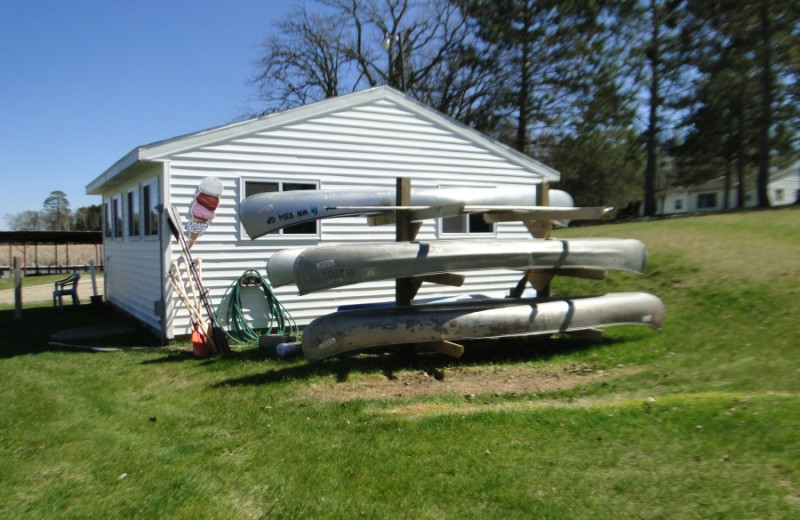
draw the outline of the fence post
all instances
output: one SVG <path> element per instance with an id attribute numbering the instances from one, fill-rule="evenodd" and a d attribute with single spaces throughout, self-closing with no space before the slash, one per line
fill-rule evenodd
<path id="1" fill-rule="evenodd" d="M 15 320 L 22 320 L 22 270 L 20 265 L 19 258 L 15 256 L 13 260 L 14 267 L 15 287 L 14 291 L 15 299 Z"/>

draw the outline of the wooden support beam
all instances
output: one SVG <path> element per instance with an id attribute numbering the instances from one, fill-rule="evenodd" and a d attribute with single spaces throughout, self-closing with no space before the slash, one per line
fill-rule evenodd
<path id="1" fill-rule="evenodd" d="M 536 204 L 540 206 L 549 206 L 550 202 L 549 201 L 549 183 L 543 183 L 537 186 L 536 195 Z"/>
<path id="2" fill-rule="evenodd" d="M 538 296 L 543 296 L 540 291 L 548 289 L 551 281 L 554 276 L 564 276 L 582 278 L 586 279 L 601 280 L 605 279 L 607 275 L 607 270 L 602 269 L 584 268 L 559 268 L 555 269 L 527 270 L 515 287 L 510 290 L 509 295 L 510 298 L 521 298 L 528 283 L 537 291 Z"/>
<path id="3" fill-rule="evenodd" d="M 409 225 L 409 240 L 415 240 L 422 226 L 422 222 L 410 222 Z"/>
<path id="4" fill-rule="evenodd" d="M 523 221 L 573 220 L 589 220 L 600 219 L 611 210 L 611 208 L 601 207 L 532 207 L 484 213 L 483 219 L 488 223 Z M 467 205 L 466 210 L 473 209 Z"/>
<path id="5" fill-rule="evenodd" d="M 408 211 L 403 210 L 396 213 L 396 242 L 412 241 L 419 228 L 413 230 Z M 413 282 L 411 278 L 401 278 L 396 280 L 395 303 L 398 306 L 409 306 L 416 291 Z M 398 178 L 396 182 L 396 206 L 406 206 L 410 205 L 411 199 L 411 183 L 409 178 Z"/>
<path id="6" fill-rule="evenodd" d="M 465 282 L 465 276 L 448 273 L 437 274 L 420 276 L 411 278 L 411 283 L 412 291 L 411 298 L 415 297 L 423 282 L 459 287 Z"/>
<path id="7" fill-rule="evenodd" d="M 549 237 L 550 232 L 552 229 L 552 223 L 547 221 L 525 221 L 524 224 L 534 238 L 545 238 Z"/>
<path id="8" fill-rule="evenodd" d="M 464 283 L 465 278 L 463 274 L 441 273 L 439 274 L 430 274 L 423 276 L 416 276 L 410 279 L 411 281 L 411 298 L 414 298 L 424 282 L 433 283 L 441 285 L 449 285 L 453 287 L 461 287 Z"/>
<path id="9" fill-rule="evenodd" d="M 439 274 L 434 274 L 417 277 L 414 279 L 419 279 L 424 282 L 459 287 L 465 282 L 465 276 L 451 273 L 441 273 Z"/>
<path id="10" fill-rule="evenodd" d="M 423 282 L 420 278 L 417 277 L 413 278 L 409 278 L 404 280 L 409 280 L 410 290 L 409 301 L 415 297 L 421 287 Z"/>
<path id="11" fill-rule="evenodd" d="M 375 226 L 392 224 L 396 222 L 396 214 L 400 211 L 408 211 L 409 215 L 409 220 L 413 223 L 418 223 L 425 220 L 435 218 L 442 218 L 461 215 L 464 211 L 464 203 L 454 203 L 440 206 L 417 207 L 413 206 L 393 207 L 387 213 L 387 208 L 375 207 L 344 207 L 350 209 L 356 209 L 364 211 L 384 211 L 384 213 L 368 216 L 367 221 L 369 226 Z"/>
<path id="12" fill-rule="evenodd" d="M 461 358 L 465 350 L 463 346 L 455 343 L 444 340 L 441 341 L 422 344 L 421 346 L 435 352 L 441 353 L 454 358 Z"/>
<path id="13" fill-rule="evenodd" d="M 509 295 L 510 298 L 521 298 L 522 294 L 523 294 L 524 290 L 528 283 L 527 272 L 519 281 L 515 287 L 510 290 Z"/>
<path id="14" fill-rule="evenodd" d="M 527 279 L 537 292 L 537 296 L 540 296 L 541 291 L 549 289 L 554 274 L 548 270 L 532 270 L 527 272 Z"/>
<path id="15" fill-rule="evenodd" d="M 370 227 L 386 225 L 393 224 L 396 222 L 396 217 L 394 213 L 383 213 L 375 215 L 371 215 L 367 216 L 367 222 Z"/>
<path id="16" fill-rule="evenodd" d="M 431 206 L 424 209 L 412 210 L 410 215 L 411 221 L 420 221 L 435 218 L 442 218 L 456 216 L 463 214 L 465 205 L 464 203 L 452 203 L 450 204 Z"/>

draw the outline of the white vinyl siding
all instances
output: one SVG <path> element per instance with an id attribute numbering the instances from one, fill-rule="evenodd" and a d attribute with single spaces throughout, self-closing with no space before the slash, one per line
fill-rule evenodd
<path id="1" fill-rule="evenodd" d="M 253 268 L 265 276 L 266 262 L 272 253 L 290 247 L 306 247 L 318 244 L 394 240 L 394 226 L 369 227 L 364 217 L 330 219 L 317 222 L 319 234 L 270 234 L 251 241 L 241 230 L 236 212 L 248 182 L 317 184 L 320 189 L 394 189 L 397 177 L 410 177 L 413 186 L 434 188 L 443 185 L 494 188 L 498 186 L 531 186 L 536 179 L 527 171 L 413 114 L 387 103 L 379 103 L 283 127 L 259 131 L 252 134 L 176 154 L 170 157 L 171 200 L 186 217 L 198 184 L 205 176 L 212 175 L 222 180 L 225 189 L 214 219 L 192 249 L 194 257 L 203 257 L 203 276 L 213 298 L 219 302 L 230 283 L 246 269 Z M 281 287 L 275 292 L 297 322 L 304 324 L 345 304 L 393 300 L 394 282 L 388 281 L 299 296 L 295 288 Z M 481 292 L 503 297 L 519 278 L 516 273 L 496 272 L 466 273 L 467 281 L 461 288 L 424 284 L 417 297 L 449 296 Z M 499 237 L 530 237 L 523 224 L 508 223 L 489 233 Z M 434 239 L 444 236 L 437 221 L 427 220 L 420 231 L 418 239 Z M 174 332 L 179 335 L 187 324 L 177 319 Z"/>
<path id="2" fill-rule="evenodd" d="M 158 180 L 151 172 L 145 176 L 133 179 L 130 184 L 122 187 L 121 195 L 113 197 L 108 203 L 109 213 L 113 216 L 113 202 L 125 200 L 124 224 L 125 234 L 124 239 L 106 239 L 104 246 L 104 275 L 102 292 L 106 300 L 113 303 L 116 307 L 136 318 L 154 331 L 162 331 L 162 314 L 161 310 L 164 292 L 162 285 L 164 279 L 161 275 L 163 262 L 161 252 L 164 247 L 159 240 L 161 225 L 161 214 L 157 212 L 157 206 L 162 203 L 158 198 Z M 131 236 L 129 226 L 130 222 L 129 193 L 142 194 L 139 203 L 140 212 L 145 213 L 139 217 L 141 230 L 151 234 L 143 241 L 141 236 Z M 150 200 L 149 217 L 153 221 L 148 221 L 148 217 L 145 194 L 154 195 L 155 199 Z M 150 229 L 145 228 L 145 222 L 151 225 Z"/>
<path id="3" fill-rule="evenodd" d="M 794 204 L 795 202 L 800 201 L 800 172 L 796 168 L 786 172 L 786 174 L 775 178 L 771 180 L 769 188 L 770 201 L 772 205 L 778 206 Z"/>

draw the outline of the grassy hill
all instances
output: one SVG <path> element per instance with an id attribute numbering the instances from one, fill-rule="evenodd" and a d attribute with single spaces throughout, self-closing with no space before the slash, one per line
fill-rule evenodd
<path id="1" fill-rule="evenodd" d="M 356 356 L 309 365 L 301 359 L 276 359 L 268 351 L 240 346 L 231 358 L 194 359 L 187 345 L 97 353 L 47 347 L 49 333 L 66 327 L 120 318 L 85 306 L 58 314 L 48 307 L 25 309 L 22 322 L 15 322 L 12 310 L 1 310 L 0 388 L 0 518 L 431 518 L 609 519 L 632 518 L 800 518 L 800 247 L 800 208 L 561 229 L 555 235 L 636 237 L 648 245 L 648 270 L 641 276 L 613 272 L 605 282 L 555 279 L 553 294 L 587 294 L 631 290 L 648 291 L 664 299 L 668 313 L 662 334 L 640 327 L 611 328 L 597 344 L 573 338 L 488 342 L 472 346 L 462 359 L 396 354 Z M 85 343 L 112 346 L 142 345 L 144 335 L 86 339 Z"/>

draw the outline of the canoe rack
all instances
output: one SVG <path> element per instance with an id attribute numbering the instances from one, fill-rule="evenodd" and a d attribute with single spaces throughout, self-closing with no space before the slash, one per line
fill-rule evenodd
<path id="1" fill-rule="evenodd" d="M 614 208 L 603 207 L 554 207 L 548 205 L 548 187 L 545 183 L 539 186 L 536 206 L 513 206 L 467 205 L 463 203 L 455 203 L 436 206 L 411 206 L 411 184 L 409 178 L 396 178 L 396 206 L 326 206 L 326 209 L 342 209 L 367 212 L 374 211 L 378 214 L 367 216 L 368 224 L 372 226 L 396 224 L 396 242 L 415 240 L 423 221 L 432 218 L 442 218 L 458 216 L 467 213 L 484 213 L 483 218 L 486 223 L 511 222 L 522 222 L 534 238 L 548 238 L 555 220 L 592 220 L 601 218 Z M 605 272 L 588 269 L 561 269 L 546 273 L 531 270 L 526 272 L 519 282 L 509 293 L 509 297 L 519 298 L 529 282 L 540 296 L 549 296 L 549 283 L 555 275 L 600 279 L 605 278 Z M 395 302 L 397 306 L 408 306 L 424 282 L 455 286 L 461 286 L 464 281 L 463 275 L 445 274 L 396 279 Z"/>

